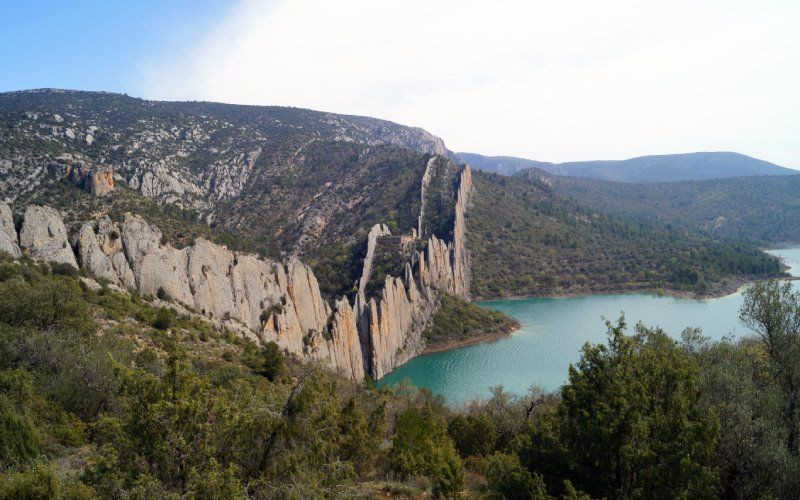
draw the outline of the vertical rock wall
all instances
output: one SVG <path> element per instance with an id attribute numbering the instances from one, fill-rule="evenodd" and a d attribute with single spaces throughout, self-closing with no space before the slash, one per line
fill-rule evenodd
<path id="1" fill-rule="evenodd" d="M 465 166 L 460 175 L 455 208 L 454 241 L 448 244 L 434 236 L 428 238 L 427 249 L 418 253 L 417 262 L 419 288 L 410 266 L 406 265 L 405 277 L 387 277 L 379 299 L 371 298 L 362 313 L 362 342 L 366 354 L 367 370 L 374 378 L 380 378 L 393 369 L 421 353 L 425 347 L 422 333 L 428 327 L 435 311 L 438 289 L 469 300 L 470 275 L 469 270 L 469 259 L 466 243 L 465 213 L 472 188 L 471 170 Z M 430 181 L 427 168 L 422 183 L 423 191 Z M 419 230 L 423 228 L 420 217 Z M 358 301 L 364 299 L 360 293 Z"/>
<path id="2" fill-rule="evenodd" d="M 199 237 L 192 246 L 178 249 L 162 242 L 162 232 L 138 216 L 128 214 L 123 222 L 116 223 L 105 217 L 82 225 L 69 244 L 65 227 L 58 212 L 48 207 L 31 206 L 26 210 L 20 234 L 16 234 L 10 207 L 0 202 L 0 248 L 14 256 L 28 255 L 34 258 L 84 267 L 95 276 L 150 296 L 164 295 L 212 319 L 235 322 L 262 340 L 276 342 L 288 351 L 306 359 L 319 361 L 353 379 L 361 379 L 367 373 L 377 379 L 422 352 L 425 346 L 422 334 L 434 315 L 439 289 L 469 299 L 469 257 L 467 253 L 464 216 L 472 187 L 470 167 L 465 167 L 460 175 L 455 206 L 454 241 L 447 243 L 433 235 L 428 239 L 427 249 L 416 254 L 417 276 L 408 262 L 402 276 L 388 276 L 377 296 L 367 298 L 365 294 L 378 238 L 391 234 L 386 226 L 375 225 L 368 235 L 367 250 L 355 303 L 351 305 L 345 296 L 331 306 L 322 298 L 317 280 L 311 269 L 296 258 L 281 263 L 233 251 Z M 423 178 L 422 189 L 431 181 Z"/>

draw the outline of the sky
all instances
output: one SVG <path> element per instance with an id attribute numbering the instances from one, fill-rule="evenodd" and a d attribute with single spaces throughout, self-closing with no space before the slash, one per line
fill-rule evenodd
<path id="1" fill-rule="evenodd" d="M 47 87 L 113 91 L 150 99 L 219 101 L 233 103 L 292 106 L 377 117 L 423 128 L 443 138 L 450 150 L 525 157 L 543 161 L 619 159 L 642 155 L 703 151 L 736 151 L 800 170 L 800 0 L 702 0 L 686 1 L 602 0 L 404 0 L 307 0 L 35 1 L 16 2 L 0 1 L 0 91 Z"/>

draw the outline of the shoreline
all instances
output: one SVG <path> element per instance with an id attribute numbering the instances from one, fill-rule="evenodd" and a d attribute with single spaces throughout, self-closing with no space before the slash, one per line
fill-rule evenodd
<path id="1" fill-rule="evenodd" d="M 543 295 L 511 296 L 487 299 L 480 298 L 472 301 L 472 303 L 480 306 L 480 302 L 490 302 L 506 300 L 522 300 L 540 298 L 560 299 L 565 298 L 576 298 L 605 295 L 646 294 L 658 297 L 669 297 L 701 301 L 726 297 L 740 292 L 749 284 L 766 281 L 773 279 L 791 281 L 800 280 L 800 276 L 788 275 L 774 278 L 740 279 L 734 279 L 720 284 L 714 291 L 701 293 L 685 290 L 675 290 L 660 288 L 622 288 L 617 290 L 568 292 L 557 294 Z M 495 342 L 511 336 L 522 328 L 521 324 L 505 333 L 497 332 L 480 335 L 467 339 L 447 342 L 431 347 L 426 347 L 418 356 L 449 351 L 478 344 Z M 779 245 L 765 250 L 775 249 L 790 248 L 797 245 Z M 782 271 L 786 272 L 789 268 L 781 258 Z"/>
<path id="2" fill-rule="evenodd" d="M 521 329 L 521 325 L 520 325 L 505 333 L 497 332 L 477 336 L 467 339 L 447 342 L 431 347 L 426 347 L 418 356 L 449 351 L 478 344 L 489 343 L 510 337 L 516 332 Z"/>
<path id="3" fill-rule="evenodd" d="M 509 300 L 544 299 L 561 299 L 608 295 L 645 294 L 654 296 L 680 298 L 700 301 L 725 297 L 739 292 L 749 284 L 767 281 L 773 279 L 781 281 L 793 281 L 800 280 L 800 276 L 792 276 L 788 275 L 782 277 L 736 280 L 728 284 L 723 285 L 715 291 L 702 293 L 685 290 L 679 290 L 652 288 L 625 288 L 612 290 L 564 292 L 553 294 L 531 295 L 511 295 L 502 297 L 484 298 L 478 298 L 472 301 L 477 304 L 482 303 Z"/>
<path id="4" fill-rule="evenodd" d="M 688 291 L 648 289 L 624 289 L 612 291 L 577 293 L 568 293 L 553 295 L 513 296 L 502 298 L 473 300 L 473 303 L 482 307 L 479 303 L 509 300 L 523 300 L 540 298 L 545 299 L 561 299 L 608 295 L 645 294 L 661 297 L 668 297 L 700 301 L 725 297 L 740 292 L 749 284 L 766 281 L 770 279 L 776 279 L 792 281 L 800 280 L 800 276 L 788 276 L 780 278 L 767 278 L 751 280 L 736 280 L 729 284 L 722 286 L 719 292 L 702 294 Z M 431 347 L 426 347 L 418 356 L 449 351 L 478 344 L 489 343 L 508 338 L 521 329 L 521 324 L 506 333 L 493 333 L 476 336 L 468 339 L 447 342 Z"/>

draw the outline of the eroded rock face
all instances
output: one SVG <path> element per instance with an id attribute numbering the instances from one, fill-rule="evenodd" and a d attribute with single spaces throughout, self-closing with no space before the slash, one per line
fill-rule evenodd
<path id="1" fill-rule="evenodd" d="M 87 189 L 96 196 L 104 196 L 114 190 L 115 185 L 113 169 L 95 169 L 89 173 L 85 182 Z"/>
<path id="2" fill-rule="evenodd" d="M 50 174 L 59 177 L 65 177 L 77 186 L 83 188 L 96 196 L 103 196 L 113 191 L 115 186 L 114 171 L 112 167 L 107 165 L 75 165 L 68 161 L 68 157 L 62 156 L 47 165 L 47 169 Z"/>
<path id="3" fill-rule="evenodd" d="M 113 283 L 129 289 L 134 289 L 136 285 L 135 278 L 126 258 L 123 250 L 119 225 L 113 222 L 106 216 L 94 222 L 88 222 L 83 224 L 73 239 L 73 244 L 76 249 L 79 263 L 96 277 L 106 279 Z"/>
<path id="4" fill-rule="evenodd" d="M 362 328 L 362 342 L 366 355 L 367 369 L 374 377 L 379 378 L 424 351 L 425 345 L 421 334 L 428 326 L 435 312 L 438 289 L 468 300 L 470 285 L 469 257 L 466 245 L 465 215 L 472 187 L 471 170 L 466 166 L 460 175 L 455 210 L 454 241 L 448 244 L 434 236 L 429 238 L 426 251 L 417 253 L 417 271 L 420 287 L 418 288 L 410 264 L 406 264 L 404 278 L 388 276 L 379 301 L 373 298 L 363 307 Z M 422 190 L 426 189 L 429 179 L 423 179 Z M 418 230 L 422 229 L 421 216 Z M 364 297 L 359 293 L 359 302 Z"/>
<path id="5" fill-rule="evenodd" d="M 54 208 L 31 205 L 26 210 L 21 230 L 19 236 L 19 241 L 21 252 L 32 258 L 52 262 L 69 264 L 77 268 L 77 263 L 71 247 L 68 242 L 67 233 L 60 214 Z"/>
<path id="6" fill-rule="evenodd" d="M 0 251 L 3 251 L 15 258 L 19 258 L 21 254 L 18 244 L 18 238 L 14 224 L 12 212 L 10 206 L 6 203 L 0 201 Z"/>
<path id="7" fill-rule="evenodd" d="M 412 252 L 417 261 L 417 276 L 407 262 L 401 277 L 388 276 L 378 296 L 367 299 L 365 294 L 378 238 L 391 235 L 385 225 L 375 225 L 368 235 L 367 250 L 355 303 L 351 305 L 345 296 L 331 306 L 323 299 L 313 270 L 296 258 L 290 258 L 285 264 L 234 251 L 199 237 L 192 246 L 178 249 L 162 241 L 162 232 L 138 216 L 129 214 L 122 223 L 116 223 L 105 217 L 83 224 L 73 238 L 79 263 L 97 277 L 150 296 L 167 295 L 176 302 L 199 313 L 234 326 L 236 330 L 265 341 L 274 341 L 288 351 L 304 359 L 317 360 L 353 379 L 359 380 L 367 373 L 377 379 L 422 352 L 425 346 L 422 334 L 432 320 L 440 289 L 464 298 L 469 298 L 469 257 L 466 249 L 464 216 L 472 187 L 470 170 L 466 167 L 461 174 L 455 209 L 454 242 L 446 243 L 432 235 L 424 252 Z M 26 211 L 19 241 L 22 253 L 44 260 L 78 265 L 59 212 L 47 207 L 30 206 Z M 0 247 L 15 248 L 17 239 L 10 208 L 0 203 Z M 399 239 L 401 247 L 417 240 L 416 230 L 409 237 Z"/>
<path id="8" fill-rule="evenodd" d="M 355 311 L 345 299 L 338 301 L 334 310 L 322 298 L 316 278 L 310 268 L 297 259 L 290 259 L 286 266 L 280 263 L 233 251 L 202 238 L 197 239 L 192 246 L 180 249 L 161 243 L 161 232 L 138 216 L 129 215 L 120 227 L 122 252 L 109 254 L 126 256 L 135 287 L 144 295 L 158 295 L 160 289 L 171 298 L 211 318 L 237 322 L 266 341 L 273 341 L 302 358 L 321 360 L 331 367 L 355 378 L 364 377 L 364 361 L 358 341 Z M 90 266 L 107 273 L 112 269 L 101 257 L 110 255 L 102 250 L 109 242 L 80 243 L 90 239 L 92 231 L 85 225 L 78 238 L 78 245 Z M 116 282 L 123 282 L 123 275 L 119 275 Z M 103 231 L 98 231 L 97 238 L 102 238 Z"/>

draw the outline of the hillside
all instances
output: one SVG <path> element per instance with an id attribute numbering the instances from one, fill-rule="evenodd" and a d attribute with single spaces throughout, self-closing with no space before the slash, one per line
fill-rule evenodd
<path id="1" fill-rule="evenodd" d="M 731 152 L 698 152 L 697 153 L 645 156 L 625 160 L 554 163 L 542 162 L 511 157 L 489 157 L 468 153 L 455 153 L 458 159 L 482 170 L 508 175 L 512 175 L 527 168 L 538 168 L 556 175 L 625 182 L 649 183 L 766 175 L 795 175 L 797 171 L 744 155 Z"/>
<path id="2" fill-rule="evenodd" d="M 474 203 L 468 214 L 469 240 L 473 264 L 473 296 L 483 298 L 496 298 L 512 296 L 543 296 L 661 289 L 692 292 L 702 295 L 731 290 L 745 279 L 778 275 L 778 261 L 750 245 L 718 243 L 693 231 L 681 230 L 650 222 L 632 222 L 587 208 L 558 193 L 547 183 L 540 180 L 501 176 L 497 174 L 476 173 Z"/>
<path id="3" fill-rule="evenodd" d="M 303 256 L 318 270 L 325 293 L 330 297 L 348 291 L 357 277 L 367 231 L 376 223 L 386 224 L 395 232 L 405 233 L 416 227 L 420 208 L 419 184 L 433 153 L 447 153 L 441 140 L 424 131 L 370 118 L 339 115 L 292 108 L 244 106 L 194 102 L 154 102 L 108 93 L 45 90 L 0 94 L 0 196 L 21 207 L 34 202 L 51 205 L 68 212 L 68 220 L 84 220 L 88 214 L 121 210 L 117 194 L 92 200 L 68 186 L 89 178 L 97 171 L 111 171 L 111 189 L 127 193 L 125 205 L 144 205 L 135 195 L 152 200 L 151 207 L 171 207 L 190 225 L 211 227 L 215 233 L 228 234 L 224 243 L 275 258 L 287 255 Z M 456 170 L 453 164 L 442 170 L 444 185 L 451 185 Z"/>
<path id="4" fill-rule="evenodd" d="M 743 498 L 754 492 L 790 499 L 797 487 L 798 452 L 788 436 L 797 426 L 796 415 L 786 416 L 779 403 L 792 395 L 773 375 L 780 367 L 761 338 L 714 343 L 688 328 L 680 344 L 661 331 L 641 327 L 626 335 L 624 321 L 608 325 L 609 345 L 587 345 L 562 389 L 550 395 L 533 386 L 527 394 L 515 395 L 494 387 L 491 398 L 454 410 L 429 392 L 401 385 L 394 389 L 348 380 L 317 365 L 284 355 L 273 343 L 257 344 L 162 300 L 150 301 L 106 285 L 89 287 L 73 268 L 0 255 L 0 498 L 454 498 L 609 498 L 621 490 L 618 472 L 606 464 L 616 456 L 626 457 L 625 496 L 666 497 L 712 497 L 721 490 Z M 624 399 L 642 438 L 619 440 L 617 430 L 632 424 L 619 418 L 620 393 L 629 395 Z M 449 335 L 472 326 L 445 321 L 437 332 Z M 695 473 L 665 475 L 665 462 Z M 784 310 L 797 311 L 797 299 L 781 297 Z"/>
<path id="5" fill-rule="evenodd" d="M 0 94 L 0 196 L 19 208 L 34 203 L 53 206 L 66 213 L 67 227 L 108 213 L 121 221 L 126 211 L 138 213 L 163 228 L 164 239 L 180 247 L 198 236 L 277 260 L 298 256 L 314 270 L 323 297 L 331 302 L 344 295 L 353 302 L 367 252 L 367 234 L 377 224 L 383 224 L 395 239 L 388 242 L 395 253 L 401 237 L 417 229 L 420 251 L 425 251 L 430 237 L 453 242 L 457 180 L 461 167 L 451 160 L 443 142 L 425 131 L 380 120 L 289 108 L 232 105 L 198 102 L 154 102 L 108 93 L 43 90 Z M 699 250 L 689 250 L 695 237 L 671 234 L 659 225 L 630 224 L 589 211 L 541 190 L 536 193 L 545 205 L 537 208 L 520 198 L 526 195 L 515 180 L 505 184 L 484 177 L 476 188 L 475 217 L 468 211 L 469 252 L 475 253 L 476 296 L 569 293 L 662 287 L 708 294 L 726 288 L 724 282 L 767 273 L 759 255 L 749 255 L 740 269 L 719 271 L 693 258 L 715 262 L 731 252 L 702 239 Z M 386 276 L 404 274 L 402 263 L 392 257 L 378 267 L 366 291 L 381 293 Z M 465 253 L 466 272 L 462 281 L 469 283 L 468 258 Z M 575 225 L 589 216 L 593 224 Z M 493 209 L 504 218 L 499 227 Z M 577 261 L 585 262 L 583 270 L 575 271 Z"/>
<path id="6" fill-rule="evenodd" d="M 750 240 L 762 245 L 772 245 L 800 241 L 800 175 L 787 176 L 765 176 L 723 179 L 689 182 L 642 184 L 620 183 L 561 177 L 552 177 L 553 188 L 573 197 L 586 205 L 607 213 L 640 220 L 657 221 L 679 227 L 702 231 L 717 238 Z"/>

